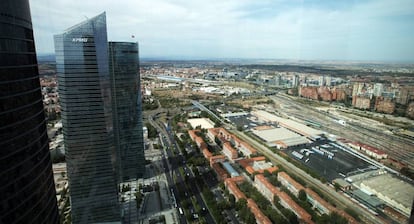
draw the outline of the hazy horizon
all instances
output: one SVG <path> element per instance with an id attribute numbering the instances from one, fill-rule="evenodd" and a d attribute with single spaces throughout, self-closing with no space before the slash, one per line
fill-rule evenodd
<path id="1" fill-rule="evenodd" d="M 106 10 L 108 29 L 108 41 L 132 41 L 140 43 L 140 54 L 142 58 L 201 59 L 233 59 L 307 60 L 328 61 L 414 62 L 414 25 L 414 5 L 411 0 L 347 1 L 326 2 L 317 0 L 309 1 L 270 1 L 236 0 L 224 1 L 214 0 L 209 2 L 199 1 L 144 0 L 140 1 L 127 0 L 119 2 L 106 1 L 100 2 L 60 0 L 62 1 L 40 0 L 31 2 L 33 25 L 37 51 L 39 55 L 54 53 L 53 35 L 61 33 L 68 28 L 100 13 Z"/>

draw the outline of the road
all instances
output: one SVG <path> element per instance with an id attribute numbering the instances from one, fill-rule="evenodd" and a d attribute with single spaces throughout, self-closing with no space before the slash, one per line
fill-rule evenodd
<path id="1" fill-rule="evenodd" d="M 174 137 L 169 128 L 165 127 L 165 125 L 159 121 L 155 121 L 153 116 L 149 115 L 148 120 L 159 132 L 165 147 L 171 150 L 166 150 L 168 160 L 164 157 L 163 161 L 164 163 L 164 167 L 168 167 L 168 171 L 166 173 L 168 184 L 170 188 L 174 193 L 177 202 L 177 206 L 182 207 L 181 202 L 181 195 L 178 193 L 183 191 L 187 194 L 194 195 L 198 204 L 201 208 L 205 208 L 208 210 L 204 216 L 207 223 L 215 223 L 215 222 L 209 211 L 201 195 L 200 189 L 196 186 L 195 182 L 191 181 L 188 182 L 189 188 L 185 183 L 184 179 L 178 170 L 179 167 L 183 167 L 186 171 L 192 171 L 186 164 L 181 163 L 184 159 L 181 152 L 177 155 L 173 154 L 172 149 L 180 150 L 175 141 Z M 193 172 L 186 172 L 189 179 L 194 179 Z M 180 223 L 186 223 L 185 216 L 180 215 Z M 174 174 L 176 178 L 176 182 L 173 179 Z M 180 187 L 180 191 L 176 188 L 179 186 Z M 159 115 L 159 112 L 154 113 Z"/>
<path id="2" fill-rule="evenodd" d="M 345 197 L 337 192 L 332 188 L 322 183 L 318 180 L 312 177 L 308 174 L 302 170 L 290 163 L 280 156 L 274 153 L 270 150 L 253 139 L 241 132 L 234 130 L 230 130 L 235 134 L 250 144 L 266 156 L 273 162 L 277 164 L 281 164 L 283 166 L 291 172 L 301 178 L 307 183 L 312 186 L 318 189 L 334 201 L 338 207 L 343 209 L 348 207 L 354 210 L 359 214 L 361 218 L 364 217 L 368 223 L 382 224 L 383 222 L 366 210 L 355 204 Z"/>

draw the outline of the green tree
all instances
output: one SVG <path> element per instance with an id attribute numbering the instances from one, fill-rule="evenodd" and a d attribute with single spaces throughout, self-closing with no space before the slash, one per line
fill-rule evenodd
<path id="1" fill-rule="evenodd" d="M 235 199 L 234 195 L 229 195 L 229 199 L 230 207 L 234 207 L 236 202 L 235 203 Z"/>
<path id="2" fill-rule="evenodd" d="M 253 214 L 249 209 L 246 213 L 245 218 L 245 222 L 248 224 L 255 224 L 256 222 L 255 216 Z"/>
<path id="3" fill-rule="evenodd" d="M 276 195 L 274 195 L 273 200 L 274 205 L 275 204 L 279 203 L 279 199 L 280 200 L 278 196 Z"/>
<path id="4" fill-rule="evenodd" d="M 348 207 L 343 210 L 346 212 L 358 221 L 360 221 L 360 219 L 357 212 L 354 210 Z"/>
<path id="5" fill-rule="evenodd" d="M 265 170 L 264 171 L 263 175 L 267 178 L 268 178 L 272 175 L 267 169 Z"/>
<path id="6" fill-rule="evenodd" d="M 286 215 L 288 219 L 290 224 L 299 224 L 298 218 L 297 217 L 293 212 L 289 211 L 289 213 L 287 215 L 285 214 Z"/>
<path id="7" fill-rule="evenodd" d="M 307 197 L 307 194 L 306 193 L 303 189 L 299 191 L 299 193 L 298 198 L 302 201 L 306 201 Z"/>
<path id="8" fill-rule="evenodd" d="M 335 191 L 339 191 L 341 188 L 341 187 L 338 183 L 334 183 L 334 185 Z"/>
<path id="9" fill-rule="evenodd" d="M 158 134 L 158 133 L 155 127 L 154 127 L 149 123 L 144 124 L 146 125 L 148 132 L 148 138 L 156 138 Z"/>
<path id="10" fill-rule="evenodd" d="M 247 206 L 247 200 L 243 198 L 242 198 L 237 201 L 235 206 L 236 210 L 241 210 L 242 208 Z"/>

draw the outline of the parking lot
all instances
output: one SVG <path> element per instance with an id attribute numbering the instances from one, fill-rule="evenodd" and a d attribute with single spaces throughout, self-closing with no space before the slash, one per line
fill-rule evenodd
<path id="1" fill-rule="evenodd" d="M 285 150 L 285 153 L 292 158 L 300 162 L 310 168 L 329 181 L 331 181 L 337 178 L 343 178 L 348 176 L 377 168 L 366 162 L 348 153 L 335 146 L 336 143 L 327 140 L 325 141 L 315 142 L 307 146 L 292 148 Z"/>
<path id="2" fill-rule="evenodd" d="M 258 121 L 256 117 L 251 115 L 244 115 L 242 116 L 237 116 L 226 118 L 232 123 L 236 126 L 238 127 L 242 127 L 244 130 L 254 128 L 254 127 L 266 124 L 265 122 Z"/>

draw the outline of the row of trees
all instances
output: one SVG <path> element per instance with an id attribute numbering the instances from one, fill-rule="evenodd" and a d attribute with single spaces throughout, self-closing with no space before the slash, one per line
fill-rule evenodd
<path id="1" fill-rule="evenodd" d="M 147 122 L 148 123 L 145 123 L 146 128 L 147 126 L 148 134 L 148 138 L 156 138 L 158 136 L 158 132 L 156 128 L 151 125 L 151 124 Z"/>
<path id="2" fill-rule="evenodd" d="M 282 208 L 284 207 L 279 204 L 279 200 L 276 196 L 275 205 L 277 206 L 284 216 L 284 217 L 279 214 L 272 206 L 271 202 L 267 199 L 255 188 L 249 183 L 247 182 L 243 182 L 243 183 L 239 185 L 240 190 L 250 197 L 250 198 L 254 200 L 263 213 L 274 223 L 286 223 L 287 220 L 289 224 L 290 223 L 293 223 L 291 224 L 299 223 L 297 218 L 295 214 L 289 210 Z"/>

